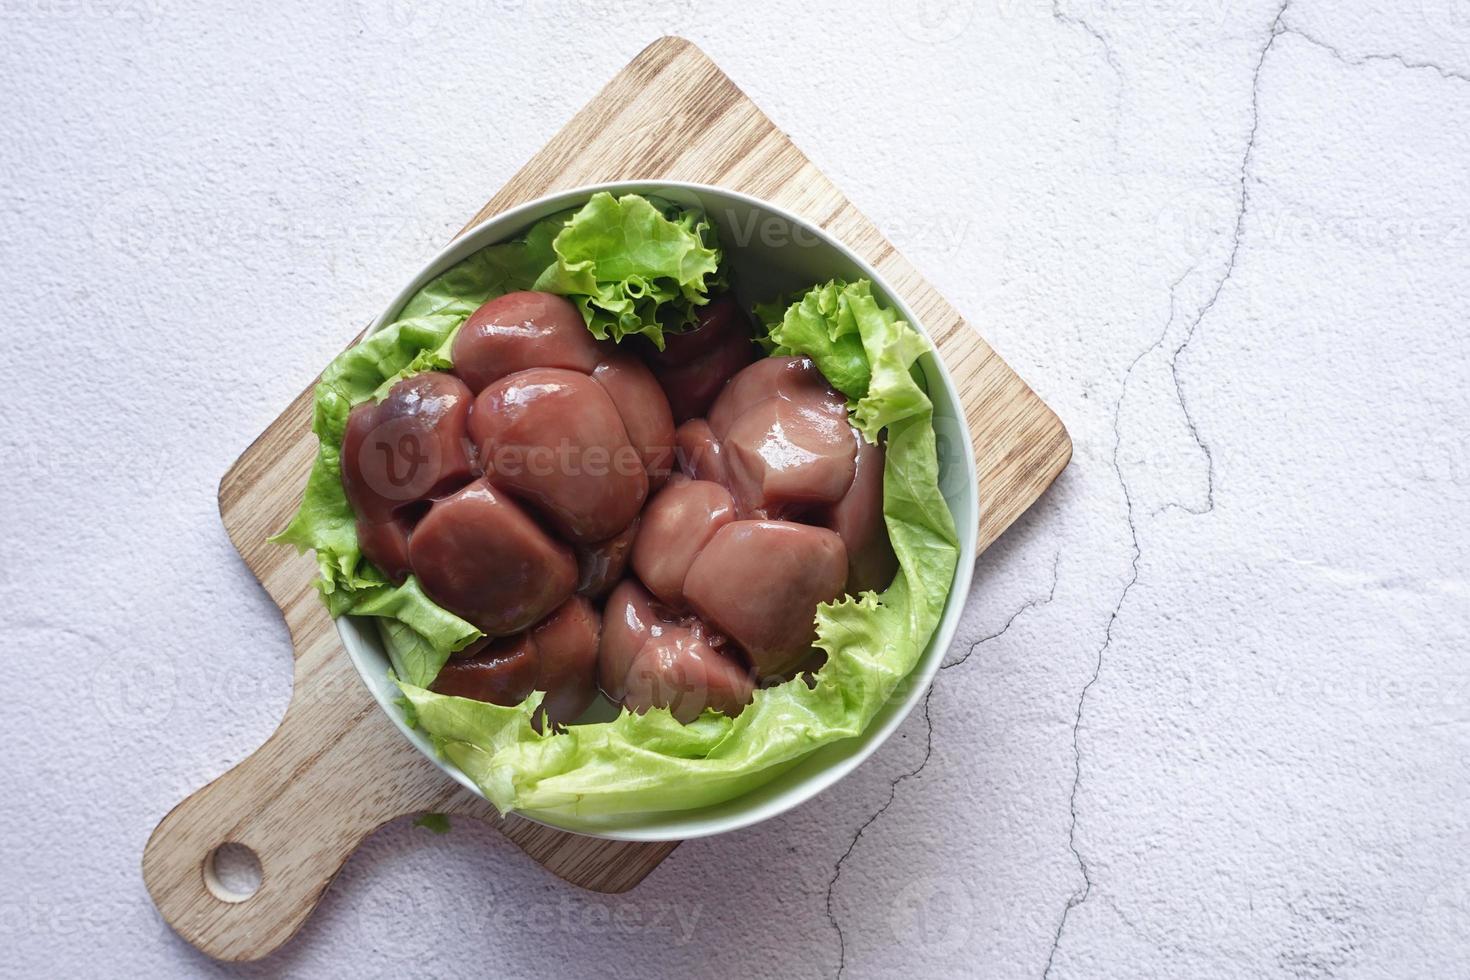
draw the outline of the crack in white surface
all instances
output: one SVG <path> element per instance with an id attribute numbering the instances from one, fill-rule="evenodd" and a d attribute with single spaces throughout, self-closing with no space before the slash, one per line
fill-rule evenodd
<path id="1" fill-rule="evenodd" d="M 1087 19 L 1070 14 L 1062 10 L 1060 0 L 1052 0 L 1052 18 L 1059 23 L 1080 29 L 1094 39 L 1102 49 L 1104 60 L 1122 83 L 1122 72 L 1108 39 L 1093 25 Z"/>
<path id="2" fill-rule="evenodd" d="M 1161 345 L 1173 322 L 1176 291 L 1189 273 L 1184 273 L 1170 287 L 1170 317 L 1159 339 L 1138 354 L 1127 369 L 1114 410 L 1112 463 L 1124 494 L 1132 551 L 1130 574 L 1108 619 L 1103 640 L 1096 653 L 1092 674 L 1080 692 L 1072 729 L 1074 770 L 1069 802 L 1068 844 L 1082 877 L 1082 886 L 1067 899 L 1046 957 L 1043 978 L 1050 976 L 1072 911 L 1087 901 L 1094 885 L 1086 859 L 1077 844 L 1077 798 L 1081 782 L 1080 730 L 1089 693 L 1101 676 L 1105 658 L 1113 639 L 1113 632 L 1127 598 L 1138 581 L 1141 550 L 1135 518 L 1133 493 L 1119 461 L 1122 441 L 1121 413 L 1131 377 L 1143 359 Z M 1283 20 L 1291 0 L 1285 0 L 1278 10 L 1254 66 L 1251 88 L 1251 123 L 1239 173 L 1240 194 L 1230 251 L 1223 271 L 1208 298 L 1191 321 L 1180 343 L 1174 348 L 1170 360 L 1171 372 L 1190 433 L 1208 461 L 1207 505 L 1197 509 L 1181 504 L 1176 505 L 1193 514 L 1204 514 L 1214 509 L 1214 459 L 1186 403 L 1176 364 L 1191 342 L 1202 322 L 1214 308 L 1235 270 L 1240 252 L 1245 217 L 1249 209 L 1249 176 L 1260 123 L 1259 88 L 1265 62 L 1280 35 L 1284 32 Z"/>
<path id="3" fill-rule="evenodd" d="M 1184 341 L 1172 351 L 1168 362 L 1176 399 L 1195 445 L 1207 459 L 1206 505 L 1201 508 L 1193 508 L 1177 501 L 1171 501 L 1156 509 L 1151 516 L 1156 516 L 1172 508 L 1177 508 L 1198 516 L 1210 512 L 1214 506 L 1213 483 L 1213 453 L 1200 435 L 1187 403 L 1177 366 L 1180 352 L 1187 346 L 1190 339 L 1188 334 Z M 1196 271 L 1197 266 L 1192 266 L 1169 285 L 1169 314 L 1157 340 L 1137 356 L 1125 374 L 1123 395 L 1125 395 L 1128 381 L 1139 362 L 1163 346 L 1176 321 L 1177 299 L 1178 290 L 1185 280 Z M 1198 326 L 1199 318 L 1192 321 L 1192 329 Z M 1123 400 L 1121 395 L 1117 407 L 1120 411 Z"/>
<path id="4" fill-rule="evenodd" d="M 1051 11 L 1052 19 L 1059 24 L 1078 29 L 1090 37 L 1101 49 L 1104 61 L 1116 78 L 1116 89 L 1113 102 L 1113 124 L 1110 128 L 1110 142 L 1114 150 L 1119 149 L 1119 128 L 1121 124 L 1125 83 L 1123 72 L 1108 38 L 1087 19 L 1065 12 L 1061 6 L 1061 0 L 1052 0 Z"/>
<path id="5" fill-rule="evenodd" d="M 941 664 L 940 671 L 958 667 L 966 663 L 980 646 L 984 645 L 1005 635 L 1020 617 L 1031 610 L 1051 603 L 1055 597 L 1058 583 L 1061 552 L 1057 551 L 1054 555 L 1051 581 L 1048 593 L 1044 596 L 1038 596 L 1027 600 L 1011 614 L 1000 629 L 975 641 L 960 658 Z"/>
<path id="6" fill-rule="evenodd" d="M 917 776 L 932 758 L 933 736 L 933 723 L 930 711 L 930 700 L 935 689 L 931 686 L 925 695 L 923 702 L 923 715 L 926 727 L 926 742 L 924 755 L 917 766 L 900 774 L 891 781 L 887 799 L 857 830 L 843 853 L 836 863 L 826 892 L 826 912 L 829 922 L 838 936 L 839 958 L 835 976 L 841 977 L 845 970 L 845 934 L 833 907 L 835 890 L 844 865 L 868 829 L 895 801 L 899 785 Z M 979 647 L 1005 635 L 1020 617 L 1031 610 L 1051 603 L 1055 598 L 1058 584 L 1061 552 L 1057 551 L 1053 557 L 1051 581 L 1047 594 L 1030 598 L 1020 605 L 1008 618 L 1000 629 L 975 641 L 961 658 L 941 665 L 941 670 L 962 666 Z"/>
<path id="7" fill-rule="evenodd" d="M 1092 673 L 1080 694 L 1072 728 L 1072 743 L 1074 759 L 1073 781 L 1069 799 L 1070 820 L 1068 834 L 1068 844 L 1083 879 L 1083 887 L 1069 897 L 1055 931 L 1042 977 L 1050 976 L 1070 912 L 1086 900 L 1092 889 L 1092 881 L 1086 861 L 1076 843 L 1077 820 L 1076 799 L 1081 780 L 1081 762 L 1079 734 L 1088 693 L 1100 677 L 1105 654 L 1112 641 L 1112 633 L 1123 604 L 1139 577 L 1139 563 L 1141 552 L 1135 520 L 1132 492 L 1123 474 L 1119 459 L 1121 440 L 1120 416 L 1129 381 L 1133 372 L 1152 346 L 1136 356 L 1125 375 L 1122 389 L 1114 410 L 1114 443 L 1112 461 L 1125 497 L 1126 513 L 1132 546 L 1131 571 L 1108 620 L 1103 642 L 1096 654 Z"/>
<path id="8" fill-rule="evenodd" d="M 835 889 L 846 861 L 871 825 L 888 810 L 896 799 L 897 789 L 900 784 L 918 775 L 931 760 L 933 744 L 933 724 L 930 712 L 930 702 L 934 689 L 932 684 L 923 699 L 923 716 L 926 727 L 926 740 L 924 754 L 918 765 L 891 780 L 887 799 L 857 830 L 844 852 L 834 866 L 833 874 L 829 880 L 826 895 L 826 914 L 829 922 L 837 934 L 839 945 L 839 959 L 835 977 L 840 978 L 845 970 L 845 934 L 833 908 Z"/>
<path id="9" fill-rule="evenodd" d="M 1293 25 L 1285 25 L 1282 32 L 1292 34 L 1327 52 L 1335 59 L 1349 66 L 1362 67 L 1379 62 L 1396 64 L 1408 70 L 1427 70 L 1435 72 L 1445 79 L 1470 83 L 1470 74 L 1456 69 L 1447 68 L 1435 62 L 1426 60 L 1410 60 L 1400 53 L 1372 53 L 1353 55 L 1307 31 Z"/>
<path id="10" fill-rule="evenodd" d="M 1251 98 L 1251 124 L 1238 178 L 1239 188 L 1236 218 L 1225 268 L 1209 296 L 1187 327 L 1183 338 L 1170 355 L 1170 369 L 1177 396 L 1191 437 L 1206 459 L 1207 467 L 1206 501 L 1203 507 L 1196 508 L 1176 502 L 1165 505 L 1163 511 L 1176 507 L 1196 516 L 1210 513 L 1215 508 L 1215 460 L 1213 451 L 1201 435 L 1195 418 L 1189 407 L 1179 372 L 1179 360 L 1193 341 L 1202 322 L 1215 307 L 1226 286 L 1233 277 L 1241 250 L 1244 224 L 1250 205 L 1249 177 L 1259 129 L 1259 84 L 1265 61 L 1276 41 L 1286 30 L 1283 20 L 1291 0 L 1285 0 L 1272 23 L 1268 39 L 1261 51 L 1252 77 Z"/>

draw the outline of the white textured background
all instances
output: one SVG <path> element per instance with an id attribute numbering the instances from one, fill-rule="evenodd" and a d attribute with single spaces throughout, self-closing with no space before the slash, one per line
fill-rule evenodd
<path id="1" fill-rule="evenodd" d="M 694 976 L 1464 976 L 1470 973 L 1470 532 L 1470 0 L 1175 0 L 768 3 L 337 0 L 288 14 L 282 4 L 169 0 L 5 0 L 0 7 L 0 276 L 3 280 L 0 592 L 9 689 L 0 716 L 0 941 L 7 975 Z M 564 887 L 489 830 L 461 823 L 445 838 L 398 822 L 369 840 L 296 940 L 265 963 L 234 969 L 212 963 L 175 938 L 154 914 L 138 875 L 141 846 L 167 808 L 258 746 L 287 704 L 291 657 L 283 624 L 227 543 L 215 510 L 216 482 L 232 460 L 441 242 L 625 62 L 659 33 L 683 33 L 704 47 L 937 285 L 1062 416 L 1077 445 L 1073 463 L 1042 503 L 980 561 L 965 626 L 927 705 L 870 763 L 822 798 L 761 828 L 683 846 L 633 894 L 608 899 Z"/>

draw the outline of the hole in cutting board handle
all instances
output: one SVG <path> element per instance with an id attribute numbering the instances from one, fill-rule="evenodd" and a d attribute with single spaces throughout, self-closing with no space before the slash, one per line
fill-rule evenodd
<path id="1" fill-rule="evenodd" d="M 234 842 L 226 842 L 218 846 L 206 856 L 203 866 L 203 875 L 206 886 L 212 895 L 221 901 L 234 904 L 246 901 L 259 891 L 263 876 L 261 863 L 255 852 L 247 846 Z"/>

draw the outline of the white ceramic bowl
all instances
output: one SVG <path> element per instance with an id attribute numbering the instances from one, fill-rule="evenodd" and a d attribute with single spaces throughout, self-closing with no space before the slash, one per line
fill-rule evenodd
<path id="1" fill-rule="evenodd" d="M 930 642 L 913 671 L 861 736 L 825 746 L 755 791 L 721 804 L 694 810 L 637 815 L 612 826 L 600 821 L 594 826 L 566 818 L 541 821 L 560 829 L 618 840 L 651 841 L 685 839 L 736 830 L 777 815 L 809 799 L 844 776 L 878 748 L 900 724 L 931 683 L 954 634 L 969 588 L 974 565 L 979 504 L 975 463 L 961 403 L 950 375 L 933 352 L 919 359 L 934 405 L 942 488 L 956 522 L 961 542 L 959 561 L 943 616 Z M 713 186 L 667 181 L 609 183 L 569 190 L 532 201 L 491 218 L 461 236 L 428 262 L 371 326 L 370 333 L 393 321 L 405 302 L 429 280 L 484 246 L 512 239 L 539 219 L 581 204 L 597 191 L 648 193 L 703 208 L 716 222 L 724 249 L 741 292 L 756 283 L 761 295 L 740 295 L 745 304 L 836 277 L 871 279 L 876 294 L 919 330 L 925 329 L 900 297 L 870 265 L 809 221 L 759 199 Z M 387 677 L 389 662 L 372 624 L 344 617 L 336 623 L 346 649 L 377 702 L 410 741 L 454 779 L 478 795 L 479 790 L 465 775 L 438 758 L 424 733 L 408 728 L 395 701 L 400 694 Z"/>

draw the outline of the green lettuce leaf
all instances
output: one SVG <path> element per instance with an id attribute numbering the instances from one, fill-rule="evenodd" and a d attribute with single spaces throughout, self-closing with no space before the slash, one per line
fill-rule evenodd
<path id="1" fill-rule="evenodd" d="M 646 336 L 660 349 L 664 348 L 664 331 L 678 332 L 695 323 L 696 309 L 723 285 L 721 254 L 713 227 L 703 213 L 662 206 L 636 194 L 616 198 L 606 192 L 595 194 L 568 222 L 552 243 L 558 260 L 538 279 L 535 288 L 565 295 L 575 301 L 595 337 L 617 341 L 636 335 Z"/>
<path id="2" fill-rule="evenodd" d="M 411 576 L 401 586 L 360 592 L 350 608 L 351 615 L 377 617 L 380 631 L 396 675 L 412 683 L 426 686 L 432 682 L 450 655 L 463 649 L 483 635 L 476 627 L 434 603 L 422 590 L 416 579 Z"/>
<path id="3" fill-rule="evenodd" d="M 819 351 L 823 353 L 825 369 L 832 370 L 827 378 L 834 388 L 854 400 L 869 390 L 870 369 L 853 306 L 854 298 L 864 297 L 872 301 L 867 282 L 849 285 L 834 280 L 810 290 L 797 301 L 788 305 L 758 305 L 757 316 L 765 323 L 773 348 L 770 353 L 783 356 L 800 351 L 810 354 Z"/>
<path id="4" fill-rule="evenodd" d="M 858 407 L 853 418 L 871 439 L 887 428 L 887 453 L 884 476 L 884 516 L 901 569 L 886 592 L 846 598 L 818 608 L 816 644 L 829 654 L 812 687 L 795 681 L 757 692 L 752 704 L 734 720 L 710 711 L 686 727 L 660 709 L 641 716 L 623 712 L 612 722 L 574 726 L 553 737 L 531 729 L 532 704 L 506 708 L 436 694 L 400 679 L 400 686 L 420 726 L 429 733 L 440 753 L 471 778 L 502 812 L 518 810 L 592 828 L 629 814 L 681 810 L 719 803 L 752 790 L 790 768 L 821 746 L 861 734 L 913 669 L 939 622 L 958 560 L 958 533 L 938 486 L 938 462 L 930 401 L 914 377 L 914 360 L 928 347 L 917 331 L 873 300 L 867 282 L 820 286 L 794 304 L 815 314 L 825 308 L 847 319 L 850 326 L 783 333 L 788 348 L 811 356 L 825 374 L 845 377 Z M 851 383 L 858 376 L 869 379 L 861 389 Z M 810 314 L 798 311 L 804 325 Z"/>
<path id="5" fill-rule="evenodd" d="M 757 314 L 766 325 L 774 354 L 804 353 L 815 358 L 832 386 L 850 398 L 854 424 L 873 442 L 883 428 L 912 415 L 929 411 L 928 400 L 911 367 L 928 345 L 916 331 L 895 329 L 900 322 L 897 313 L 878 304 L 866 279 L 851 283 L 835 280 L 814 288 L 779 314 L 770 304 L 757 306 Z"/>
<path id="6" fill-rule="evenodd" d="M 449 816 L 445 813 L 435 812 L 430 812 L 423 814 L 414 821 L 414 826 L 423 828 L 437 835 L 443 835 L 449 833 L 452 828 Z"/>

